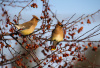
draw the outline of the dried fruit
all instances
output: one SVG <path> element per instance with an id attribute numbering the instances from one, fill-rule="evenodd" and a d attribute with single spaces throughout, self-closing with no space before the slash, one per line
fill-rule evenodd
<path id="1" fill-rule="evenodd" d="M 78 29 L 78 33 L 80 33 L 83 29 L 83 27 L 82 27 Z"/>
<path id="2" fill-rule="evenodd" d="M 91 24 L 90 20 L 88 18 L 87 23 L 90 24 Z"/>
<path id="3" fill-rule="evenodd" d="M 90 43 L 87 44 L 91 47 L 93 45 Z"/>
<path id="4" fill-rule="evenodd" d="M 97 51 L 97 47 L 95 45 L 92 50 L 95 51 Z"/>
<path id="5" fill-rule="evenodd" d="M 83 22 L 80 23 L 83 24 Z"/>

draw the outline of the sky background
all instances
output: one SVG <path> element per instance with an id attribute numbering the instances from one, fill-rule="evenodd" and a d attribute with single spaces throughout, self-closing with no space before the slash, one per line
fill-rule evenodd
<path id="1" fill-rule="evenodd" d="M 68 15 L 69 13 L 69 15 L 72 14 L 76 13 L 79 14 L 90 14 L 100 9 L 100 0 L 49 0 L 50 8 L 55 12 L 58 14 Z M 41 7 L 41 3 L 42 4 L 40 1 L 36 0 L 37 4 L 40 5 L 39 7 Z"/>
<path id="2" fill-rule="evenodd" d="M 63 19 L 69 18 L 70 17 L 74 14 L 76 13 L 75 17 L 76 16 L 81 16 L 83 14 L 87 14 L 85 15 L 91 14 L 95 12 L 100 9 L 100 0 L 49 0 L 49 5 L 51 9 L 57 16 L 57 18 L 62 20 Z M 41 0 L 34 0 L 35 4 L 36 2 L 38 6 L 38 8 L 33 8 L 29 7 L 24 9 L 21 14 L 23 19 L 25 20 L 23 21 L 27 21 L 31 19 L 33 14 L 34 15 L 35 15 L 39 17 L 41 16 L 42 8 L 43 8 Z M 17 16 L 19 11 L 20 12 L 22 8 L 16 7 L 12 7 L 8 6 L 10 7 L 5 7 L 8 11 L 12 18 L 14 18 L 12 17 L 16 14 Z M 27 4 L 28 3 L 19 3 L 16 5 L 20 5 L 23 6 Z M 21 22 L 23 22 L 22 20 Z"/>
<path id="3" fill-rule="evenodd" d="M 87 14 L 88 13 L 92 13 L 98 10 L 99 8 L 100 10 L 100 0 L 49 0 L 51 1 L 50 4 L 51 4 L 55 7 L 52 8 L 56 8 L 54 9 L 59 11 L 57 12 L 63 14 L 61 13 L 66 14 L 78 13 L 78 14 L 82 13 Z"/>

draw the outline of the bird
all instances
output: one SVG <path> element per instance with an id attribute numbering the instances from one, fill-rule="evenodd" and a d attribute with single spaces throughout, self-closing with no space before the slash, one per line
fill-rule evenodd
<path id="1" fill-rule="evenodd" d="M 53 40 L 53 49 L 52 47 L 51 50 L 55 50 L 56 49 L 56 45 L 59 44 L 60 41 L 63 41 L 64 34 L 63 31 L 63 26 L 59 21 L 58 23 L 53 31 L 52 30 L 51 40 Z M 50 41 L 50 45 L 52 42 L 52 41 Z"/>
<path id="2" fill-rule="evenodd" d="M 16 24 L 14 25 L 19 31 L 22 35 L 28 35 L 32 33 L 37 25 L 37 24 L 39 20 L 39 18 L 37 16 L 33 15 L 33 18 L 29 21 L 22 24 Z"/>
<path id="3" fill-rule="evenodd" d="M 34 30 L 37 25 L 37 24 L 39 20 L 39 18 L 37 16 L 33 15 L 32 14 L 33 18 L 31 20 L 26 22 L 22 24 L 14 24 L 14 25 L 18 30 L 21 34 L 25 36 L 30 34 L 33 33 Z M 29 53 L 30 53 L 30 54 L 39 66 L 40 62 L 40 61 L 35 54 L 27 51 L 22 45 L 22 47 Z M 16 39 L 11 35 L 13 34 L 10 34 L 12 38 Z M 22 44 L 20 43 L 19 41 L 20 45 Z M 17 40 L 17 42 L 18 42 L 18 41 Z"/>

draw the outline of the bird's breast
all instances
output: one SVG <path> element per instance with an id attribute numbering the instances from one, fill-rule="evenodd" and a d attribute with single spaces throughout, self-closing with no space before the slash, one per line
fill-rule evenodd
<path id="1" fill-rule="evenodd" d="M 59 34 L 57 35 L 55 35 L 52 40 L 61 41 L 63 40 L 63 36 Z"/>
<path id="2" fill-rule="evenodd" d="M 36 27 L 32 26 L 28 29 L 22 30 L 19 32 L 23 35 L 27 35 L 31 34 L 34 30 L 34 28 Z"/>

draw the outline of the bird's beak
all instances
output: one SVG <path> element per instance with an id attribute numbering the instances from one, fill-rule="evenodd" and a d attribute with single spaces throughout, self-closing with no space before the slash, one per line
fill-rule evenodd
<path id="1" fill-rule="evenodd" d="M 62 27 L 63 27 L 63 25 L 59 25 Z"/>

